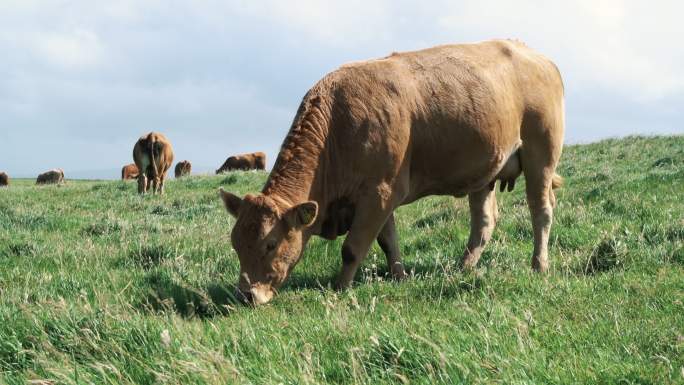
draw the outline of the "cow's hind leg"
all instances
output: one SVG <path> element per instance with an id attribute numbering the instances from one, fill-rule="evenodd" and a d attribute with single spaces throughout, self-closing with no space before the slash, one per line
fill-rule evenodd
<path id="1" fill-rule="evenodd" d="M 138 176 L 138 193 L 141 194 L 145 194 L 147 190 L 148 182 L 148 181 L 145 174 L 141 172 Z"/>
<path id="2" fill-rule="evenodd" d="M 544 272 L 549 269 L 548 254 L 548 243 L 553 215 L 553 208 L 555 204 L 555 197 L 552 191 L 554 180 L 555 170 L 561 153 L 563 129 L 562 107 L 557 114 L 550 113 L 529 118 L 524 123 L 521 131 L 523 139 L 523 148 L 521 152 L 522 167 L 526 182 L 526 192 L 528 204 L 530 210 L 534 237 L 534 246 L 532 258 L 532 267 L 535 271 Z"/>
<path id="3" fill-rule="evenodd" d="M 405 270 L 401 260 L 395 222 L 393 214 L 390 214 L 377 237 L 377 241 L 386 256 L 387 264 L 393 278 L 399 280 L 405 278 L 406 276 Z"/>
<path id="4" fill-rule="evenodd" d="M 154 194 L 156 194 L 158 193 L 159 181 L 159 177 L 157 176 L 153 176 L 155 177 L 150 178 L 151 187 Z"/>
<path id="5" fill-rule="evenodd" d="M 532 266 L 534 270 L 541 272 L 547 271 L 549 266 L 548 259 L 548 242 L 553 214 L 553 207 L 550 197 L 551 181 L 553 174 L 553 170 L 547 167 L 529 167 L 525 172 L 527 200 L 531 215 L 534 237 L 534 247 L 532 259 Z"/>
<path id="6" fill-rule="evenodd" d="M 165 176 L 165 174 L 159 178 L 159 185 L 158 190 L 159 188 L 159 194 L 162 195 L 164 194 Z"/>
<path id="7" fill-rule="evenodd" d="M 498 217 L 498 209 L 496 200 L 495 191 L 485 187 L 483 190 L 473 192 L 468 195 L 471 220 L 470 225 L 471 229 L 468 243 L 462 258 L 462 265 L 464 269 L 472 269 L 477 265 L 486 244 L 491 237 Z"/>

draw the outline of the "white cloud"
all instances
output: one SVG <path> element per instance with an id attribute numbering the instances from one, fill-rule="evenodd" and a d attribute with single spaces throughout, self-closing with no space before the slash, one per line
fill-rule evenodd
<path id="1" fill-rule="evenodd" d="M 640 101 L 656 100 L 671 94 L 684 91 L 684 46 L 673 41 L 675 36 L 684 36 L 684 25 L 675 18 L 684 11 L 684 2 L 660 2 L 644 7 L 642 2 L 619 0 L 560 2 L 545 2 L 533 0 L 520 0 L 515 2 L 476 1 L 452 6 L 440 20 L 440 24 L 445 28 L 465 29 L 483 36 L 518 37 L 557 60 L 565 74 L 577 81 L 576 85 L 582 88 L 600 86 L 616 90 Z"/>
<path id="2" fill-rule="evenodd" d="M 255 2 L 249 0 L 232 9 L 239 13 L 245 13 L 253 17 L 263 19 L 267 22 L 278 24 L 297 34 L 302 40 L 324 42 L 331 45 L 348 47 L 357 44 L 389 39 L 388 30 L 391 2 L 383 1 L 348 0 L 343 2 L 329 0 L 325 1 L 315 0 L 287 1 L 270 0 Z"/>
<path id="3" fill-rule="evenodd" d="M 61 146 L 42 145 L 45 150 L 30 166 L 44 164 L 57 157 L 66 168 L 81 167 L 80 157 L 91 159 L 93 169 L 121 163 L 119 156 L 129 156 L 129 141 L 147 130 L 160 129 L 177 139 L 178 156 L 210 165 L 231 152 L 265 149 L 272 160 L 290 124 L 301 96 L 320 76 L 346 62 L 382 56 L 394 51 L 417 49 L 444 43 L 473 41 L 499 37 L 519 38 L 554 60 L 562 70 L 567 90 L 568 138 L 577 141 L 627 133 L 682 132 L 684 83 L 684 45 L 678 41 L 684 34 L 684 24 L 680 20 L 684 3 L 667 0 L 651 3 L 622 0 L 581 0 L 573 2 L 525 0 L 511 1 L 482 0 L 413 2 L 406 0 L 291 1 L 211 0 L 180 1 L 152 0 L 92 1 L 78 0 L 0 0 L 0 52 L 7 53 L 0 62 L 0 115 L 3 119 L 0 135 L 8 150 L 0 153 L 0 165 L 28 169 L 20 154 L 21 144 L 40 136 Z"/>
<path id="4" fill-rule="evenodd" d="M 70 70 L 79 70 L 91 68 L 99 64 L 103 58 L 104 54 L 104 49 L 97 35 L 92 31 L 81 29 L 76 29 L 65 33 L 48 33 L 44 32 L 36 34 L 33 40 L 34 46 L 39 56 L 51 64 L 60 68 Z"/>
<path id="5" fill-rule="evenodd" d="M 636 101 L 652 101 L 684 91 L 684 45 L 675 43 L 674 36 L 684 36 L 684 25 L 678 18 L 684 11 L 684 3 L 668 0 L 653 3 L 625 0 L 581 0 L 568 2 L 531 0 L 506 1 L 476 0 L 454 2 L 445 0 L 418 3 L 380 0 L 376 1 L 351 0 L 343 2 L 306 0 L 292 1 L 265 0 L 222 3 L 217 14 L 210 6 L 198 12 L 214 15 L 216 24 L 237 17 L 284 30 L 277 39 L 306 46 L 313 43 L 331 50 L 346 50 L 355 58 L 353 52 L 377 52 L 380 56 L 394 50 L 421 48 L 439 43 L 512 37 L 519 38 L 554 59 L 578 88 L 602 87 L 612 89 Z"/>

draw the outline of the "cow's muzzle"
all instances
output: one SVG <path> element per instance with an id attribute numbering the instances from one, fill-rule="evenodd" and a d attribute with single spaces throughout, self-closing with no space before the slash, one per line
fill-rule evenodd
<path id="1" fill-rule="evenodd" d="M 272 291 L 268 289 L 262 289 L 257 287 L 253 287 L 248 291 L 244 291 L 238 288 L 235 293 L 235 297 L 239 302 L 253 306 L 265 304 L 269 302 L 273 297 L 274 295 Z"/>

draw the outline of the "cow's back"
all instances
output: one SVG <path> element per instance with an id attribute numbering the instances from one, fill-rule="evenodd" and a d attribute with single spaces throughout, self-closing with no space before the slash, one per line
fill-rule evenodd
<path id="1" fill-rule="evenodd" d="M 394 54 L 385 58 L 346 65 L 329 75 L 327 81 L 332 84 L 330 94 L 332 100 L 330 133 L 336 146 L 336 162 L 324 165 L 327 169 L 319 172 L 357 185 L 368 184 L 367 179 L 391 179 L 398 173 L 409 175 L 409 200 L 430 194 L 463 194 L 481 186 L 487 178 L 491 179 L 512 151 L 519 147 L 521 139 L 521 126 L 524 116 L 545 109 L 549 103 L 562 103 L 563 87 L 558 70 L 552 62 L 520 43 L 508 41 L 492 41 L 474 44 L 440 46 L 420 51 Z M 342 187 L 350 184 L 339 182 Z"/>
<path id="2" fill-rule="evenodd" d="M 8 174 L 4 172 L 0 172 L 0 187 L 8 186 L 10 181 L 9 178 Z"/>

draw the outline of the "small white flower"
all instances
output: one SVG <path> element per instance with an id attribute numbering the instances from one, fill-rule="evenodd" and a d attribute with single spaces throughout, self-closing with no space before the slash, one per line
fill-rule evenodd
<path id="1" fill-rule="evenodd" d="M 164 347 L 165 348 L 169 348 L 171 343 L 171 338 L 168 329 L 164 329 L 161 333 L 160 338 L 161 336 L 161 342 Z"/>

